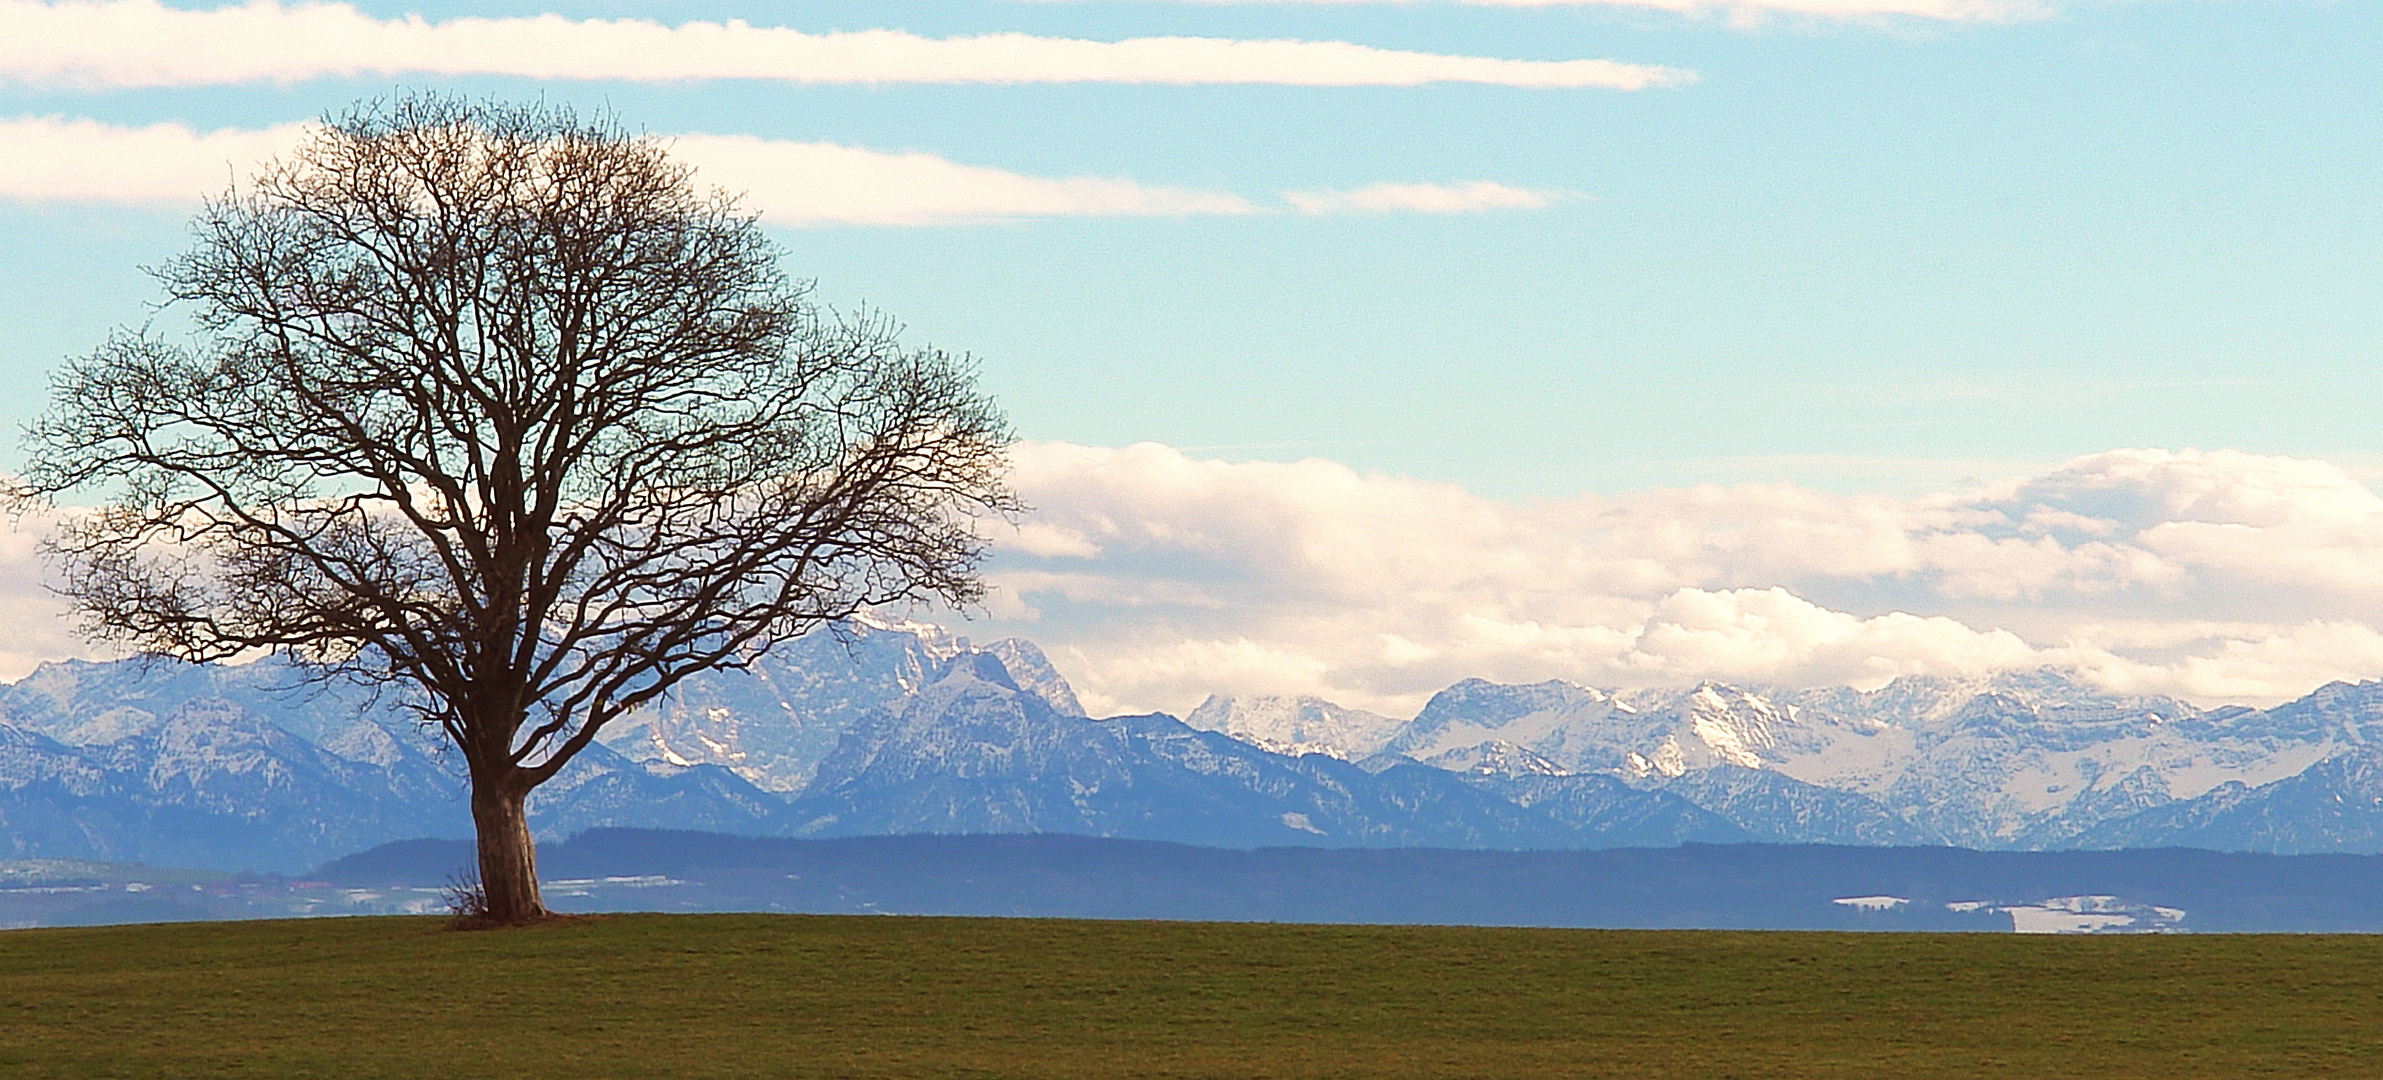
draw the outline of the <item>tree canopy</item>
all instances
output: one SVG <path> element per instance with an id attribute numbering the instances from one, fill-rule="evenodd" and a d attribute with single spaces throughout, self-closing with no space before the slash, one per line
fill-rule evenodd
<path id="1" fill-rule="evenodd" d="M 406 688 L 468 764 L 489 916 L 508 923 L 542 916 L 522 802 L 612 722 L 697 671 L 747 664 L 772 645 L 869 606 L 979 598 L 977 516 L 1014 507 L 1003 477 L 1007 426 L 963 357 L 904 345 L 883 316 L 837 316 L 782 271 L 780 250 L 731 196 L 703 189 L 660 141 L 556 109 L 413 95 L 329 119 L 302 147 L 204 208 L 190 249 L 154 272 L 197 329 L 188 341 L 128 329 L 55 375 L 53 407 L 27 429 L 30 462 L 16 494 L 32 502 L 97 501 L 66 512 L 52 551 L 88 632 L 143 650 L 199 662 L 278 652 L 328 672 Z"/>

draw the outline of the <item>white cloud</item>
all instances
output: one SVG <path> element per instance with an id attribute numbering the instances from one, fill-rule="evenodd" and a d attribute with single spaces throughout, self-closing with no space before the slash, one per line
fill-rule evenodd
<path id="1" fill-rule="evenodd" d="M 45 576 L 40 546 L 51 530 L 51 522 L 40 515 L 28 515 L 0 529 L 0 681 L 14 681 L 28 674 L 41 662 L 70 658 L 95 658 L 113 655 L 104 647 L 88 643 L 77 634 L 66 603 L 44 586 Z"/>
<path id="2" fill-rule="evenodd" d="M 1772 15 L 1798 16 L 1846 20 L 1864 20 L 1899 17 L 1952 21 L 2005 22 L 2045 17 L 2048 7 L 2030 0 L 1459 0 L 1467 5 L 1505 7 L 1547 7 L 1598 5 L 1654 8 L 1686 14 L 1722 13 L 1741 23 Z"/>
<path id="3" fill-rule="evenodd" d="M 829 143 L 766 139 L 739 135 L 686 134 L 668 138 L 675 154 L 698 168 L 698 182 L 744 194 L 746 204 L 774 223 L 795 226 L 830 224 L 921 225 L 1038 217 L 1236 215 L 1268 212 L 1264 206 L 1229 192 L 1146 184 L 1114 177 L 1041 177 L 956 162 L 921 151 L 889 152 Z M 259 163 L 294 149 L 311 129 L 303 123 L 263 129 L 201 132 L 176 124 L 128 127 L 53 117 L 0 119 L 0 199 L 102 203 L 191 203 L 251 173 Z M 1292 193 L 1285 200 L 1306 211 L 1459 212 L 1486 207 L 1545 205 L 1540 195 L 1481 180 L 1454 184 L 1373 185 L 1317 203 L 1324 196 Z"/>
<path id="4" fill-rule="evenodd" d="M 1845 683 L 1874 688 L 1900 675 L 1965 673 L 2041 663 L 2046 655 L 2009 632 L 1975 630 L 1953 619 L 1892 612 L 1865 619 L 1824 608 L 1777 587 L 1768 589 L 1680 590 L 1664 598 L 1636 632 L 1630 652 L 1621 658 L 1631 666 L 1677 681 L 1717 678 L 1744 681 L 1778 681 L 1783 674 L 1802 682 Z"/>
<path id="5" fill-rule="evenodd" d="M 1451 485 L 1360 473 L 1329 461 L 1231 463 L 1197 459 L 1153 443 L 1118 449 L 1027 443 L 1016 450 L 1017 482 L 1037 511 L 994 567 L 1008 606 L 993 631 L 1027 633 L 1050 649 L 1092 704 L 1108 709 L 1187 708 L 1206 693 L 1311 693 L 1390 714 L 1415 708 L 1428 693 L 1462 677 L 1641 685 L 1699 680 L 1875 686 L 1903 674 L 1967 675 L 2050 663 L 2078 668 L 2115 687 L 2214 701 L 2268 702 L 2297 695 L 2328 679 L 2383 676 L 2383 500 L 2330 463 L 2231 452 L 2124 450 L 2083 457 L 2037 476 L 1911 499 L 1832 495 L 1784 485 L 1706 486 L 1521 504 L 1484 499 Z"/>
<path id="6" fill-rule="evenodd" d="M 1829 495 L 1782 485 L 1709 486 L 1517 504 L 1482 498 L 1454 485 L 1363 473 L 1323 459 L 1287 463 L 1206 461 L 1154 443 L 1116 449 L 1032 442 L 1014 448 L 1015 482 L 1036 510 L 1015 529 L 998 532 L 990 619 L 970 634 L 1022 633 L 1040 642 L 1094 711 L 1186 710 L 1207 694 L 1311 694 L 1389 714 L 1411 713 L 1431 692 L 1466 676 L 1513 682 L 1560 678 L 1610 687 L 1699 681 L 1875 687 L 1903 674 L 1964 676 L 2041 665 L 2070 666 L 2116 690 L 2258 705 L 2298 696 L 2326 680 L 2383 677 L 2383 500 L 2326 462 L 2229 452 L 2117 450 L 1978 489 L 1905 499 Z M 41 659 L 88 654 L 39 582 L 38 520 L 0 534 L 0 678 L 17 678 Z"/>
<path id="7" fill-rule="evenodd" d="M 2370 623 L 2317 620 L 2291 626 L 2262 628 L 2196 640 L 2200 650 L 2163 661 L 2145 661 L 2118 654 L 2079 650 L 2074 662 L 2104 684 L 2124 692 L 2165 694 L 2206 702 L 2264 702 L 2287 698 L 2334 679 L 2373 678 L 2383 671 L 2383 633 Z"/>
<path id="8" fill-rule="evenodd" d="M 1460 181 L 1447 183 L 1376 183 L 1346 191 L 1297 191 L 1284 193 L 1285 200 L 1301 213 L 1317 214 L 1410 211 L 1444 213 L 1502 209 L 1539 209 L 1564 194 L 1533 191 L 1488 181 Z"/>
<path id="9" fill-rule="evenodd" d="M 1257 209 L 1247 200 L 1229 193 L 1147 185 L 1124 179 L 1084 177 L 1046 178 L 957 163 L 926 152 L 885 152 L 833 144 L 769 140 L 745 136 L 687 135 L 671 139 L 676 155 L 696 166 L 700 182 L 739 192 L 770 221 L 783 224 L 921 224 L 1014 217 L 1227 214 L 1245 214 Z"/>
<path id="10" fill-rule="evenodd" d="M 1909 18 L 1949 21 L 2004 22 L 2043 18 L 2050 14 L 2050 6 L 2031 0 L 1451 0 L 1460 5 L 1523 8 L 1601 6 L 1650 8 L 1690 15 L 1720 14 L 1739 24 L 1756 23 L 1773 16 L 1850 20 Z M 1345 5 L 1376 3 L 1407 3 L 1413 0 L 1192 0 L 1201 3 L 1227 4 L 1251 2 L 1303 3 Z"/>
<path id="11" fill-rule="evenodd" d="M 230 182 L 249 173 L 257 164 L 297 145 L 308 125 L 288 124 L 266 129 L 199 132 L 175 123 L 136 128 L 107 125 L 89 119 L 20 118 L 0 120 L 0 199 L 112 203 L 191 202 L 226 189 Z"/>
<path id="12" fill-rule="evenodd" d="M 1631 90 L 1691 81 L 1688 71 L 1598 59 L 1520 60 L 1387 50 L 1344 42 L 1157 37 L 1107 42 L 1006 33 L 935 40 L 896 30 L 811 33 L 734 21 L 666 25 L 642 19 L 576 20 L 553 14 L 514 18 L 377 19 L 345 4 L 282 4 L 267 0 L 205 10 L 176 9 L 148 0 L 45 3 L 35 0 L 0 0 L 0 79 L 46 86 L 165 87 L 371 75 L 493 75 L 543 79 L 658 81 L 750 79 L 813 83 L 1256 83 L 1313 86 L 1369 86 L 1459 82 L 1538 88 L 1598 87 Z"/>

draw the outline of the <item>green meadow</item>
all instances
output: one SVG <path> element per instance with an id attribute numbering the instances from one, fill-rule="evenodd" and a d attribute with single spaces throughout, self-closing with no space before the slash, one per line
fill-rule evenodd
<path id="1" fill-rule="evenodd" d="M 0 1074 L 16 1077 L 528 1078 L 639 1077 L 2303 1077 L 2383 1075 L 2383 937 L 2223 936 L 2064 938 L 1970 935 L 1606 931 L 867 917 L 631 915 L 570 920 L 518 931 L 456 932 L 436 918 L 373 918 L 23 930 L 0 933 Z"/>

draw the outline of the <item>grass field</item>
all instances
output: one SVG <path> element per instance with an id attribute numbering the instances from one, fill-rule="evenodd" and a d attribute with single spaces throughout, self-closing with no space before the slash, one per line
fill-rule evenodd
<path id="1" fill-rule="evenodd" d="M 1369 1077 L 2302 1077 L 2383 1075 L 2383 937 L 2263 936 L 2061 938 L 1967 935 L 1669 932 L 711 915 L 608 917 L 507 932 L 451 933 L 436 919 L 345 919 L 0 932 L 0 1074 L 15 1077 Z"/>

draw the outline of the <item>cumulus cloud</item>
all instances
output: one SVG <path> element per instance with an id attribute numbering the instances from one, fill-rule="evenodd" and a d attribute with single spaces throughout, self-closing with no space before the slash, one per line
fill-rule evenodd
<path id="1" fill-rule="evenodd" d="M 1755 683 L 1879 685 L 1902 674 L 1967 675 L 2047 664 L 2075 668 L 2115 688 L 2213 701 L 2272 702 L 2329 680 L 2383 674 L 2383 500 L 2334 465 L 2230 451 L 2119 450 L 2077 459 L 2044 474 L 1911 499 L 1833 495 L 1785 485 L 1703 486 L 1520 504 L 1485 499 L 1452 485 L 1361 473 L 1330 461 L 1226 463 L 1147 444 L 1119 449 L 1027 443 L 1016 450 L 1017 482 L 1037 510 L 996 558 L 1003 603 L 990 630 L 1029 634 L 1045 645 L 1092 703 L 1111 710 L 1187 708 L 1206 693 L 1312 693 L 1381 712 L 1412 711 L 1429 692 L 1465 676 L 1520 682 L 1555 677 L 1602 685 L 1678 684 L 1706 678 Z"/>
<path id="2" fill-rule="evenodd" d="M 1135 83 L 1372 86 L 1459 82 L 1521 87 L 1642 89 L 1691 81 L 1688 71 L 1600 59 L 1521 60 L 1388 50 L 1344 42 L 1157 37 L 1108 42 L 1007 33 L 939 39 L 883 29 L 817 34 L 738 21 L 664 24 L 640 19 L 576 20 L 549 13 L 532 17 L 425 19 L 417 15 L 380 20 L 343 3 L 285 5 L 269 0 L 203 10 L 171 8 L 150 0 L 0 0 L 0 79 L 43 86 L 168 87 L 357 76 L 490 75 L 545 79 L 664 81 L 750 79 L 810 83 Z"/>
<path id="3" fill-rule="evenodd" d="M 2119 450 L 2079 458 L 2042 474 L 1915 498 L 1832 495 L 1784 485 L 1703 486 L 1519 503 L 1484 498 L 1455 485 L 1360 472 L 1332 461 L 1222 462 L 1147 443 L 1118 449 L 1029 442 L 1014 448 L 1015 483 L 1035 511 L 993 531 L 995 595 L 972 635 L 1024 634 L 1041 644 L 1095 712 L 1189 709 L 1207 694 L 1309 694 L 1390 714 L 1412 713 L 1431 692 L 1464 677 L 1520 682 L 1559 678 L 1601 686 L 1679 685 L 1707 678 L 1746 684 L 1879 686 L 1901 675 L 1969 676 L 2047 664 L 2076 670 L 2114 690 L 2259 705 L 2295 697 L 2328 680 L 2383 677 L 2383 500 L 2335 465 L 2226 451 Z M 43 521 L 0 532 L 0 679 L 15 679 L 41 660 L 88 653 L 41 582 L 37 545 Z"/>
<path id="4" fill-rule="evenodd" d="M 42 662 L 70 658 L 95 658 L 111 655 L 106 649 L 84 641 L 76 631 L 67 604 L 46 588 L 41 543 L 51 534 L 52 522 L 42 515 L 30 514 L 0 530 L 0 608 L 7 616 L 0 619 L 0 681 L 14 681 L 26 675 Z"/>

